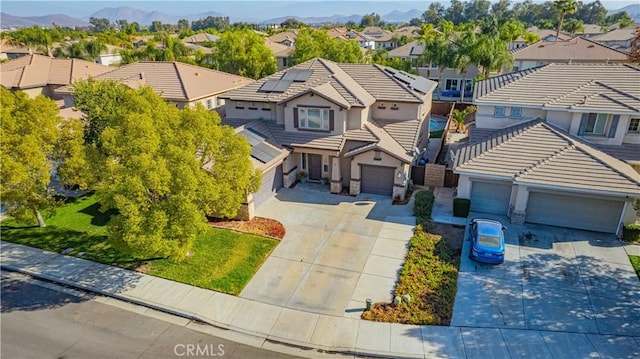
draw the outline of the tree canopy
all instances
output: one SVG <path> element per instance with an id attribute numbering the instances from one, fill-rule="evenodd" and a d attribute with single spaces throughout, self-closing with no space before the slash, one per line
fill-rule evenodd
<path id="1" fill-rule="evenodd" d="M 264 38 L 249 29 L 226 30 L 215 43 L 214 48 L 216 52 L 214 59 L 214 68 L 218 70 L 252 78 L 257 79 L 270 75 L 276 72 L 277 67 L 275 58 L 270 49 L 266 46 Z"/>
<path id="2" fill-rule="evenodd" d="M 41 227 L 45 226 L 43 214 L 50 214 L 59 203 L 55 200 L 53 189 L 49 186 L 54 162 L 61 156 L 59 142 L 63 134 L 62 120 L 58 115 L 58 108 L 53 101 L 41 95 L 35 98 L 31 99 L 21 91 L 13 93 L 3 87 L 0 90 L 0 98 L 2 119 L 1 124 L 0 161 L 2 172 L 0 179 L 0 187 L 3 203 L 8 205 L 8 214 L 23 222 L 30 222 L 36 219 Z M 64 137 L 68 139 L 73 137 L 73 133 L 67 133 Z"/>
<path id="3" fill-rule="evenodd" d="M 220 119 L 216 112 L 209 111 L 200 105 L 181 109 L 166 102 L 150 88 L 131 89 L 115 82 L 90 80 L 73 84 L 77 107 L 86 115 L 84 160 L 77 161 L 89 167 L 89 172 L 100 172 L 91 181 L 104 209 L 117 209 L 117 214 L 107 223 L 109 239 L 116 247 L 136 255 L 151 257 L 168 257 L 173 260 L 181 260 L 188 254 L 196 235 L 206 226 L 206 215 L 234 217 L 249 192 L 255 191 L 260 182 L 259 172 L 253 170 L 249 159 L 250 147 L 244 138 L 235 134 L 232 128 L 220 125 Z"/>
<path id="4" fill-rule="evenodd" d="M 344 63 L 359 63 L 363 62 L 363 54 L 358 42 L 333 39 L 328 35 L 326 31 L 307 28 L 303 28 L 298 31 L 296 39 L 296 45 L 293 54 L 293 60 L 294 64 L 298 64 L 316 57 L 323 58 L 337 62 Z"/>

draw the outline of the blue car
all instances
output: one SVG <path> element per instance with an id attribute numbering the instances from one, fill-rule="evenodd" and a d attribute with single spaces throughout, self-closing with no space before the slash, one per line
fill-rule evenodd
<path id="1" fill-rule="evenodd" d="M 505 227 L 498 221 L 486 219 L 475 219 L 470 223 L 470 227 L 472 242 L 470 257 L 480 262 L 492 264 L 500 264 L 504 262 L 505 245 L 504 234 Z"/>

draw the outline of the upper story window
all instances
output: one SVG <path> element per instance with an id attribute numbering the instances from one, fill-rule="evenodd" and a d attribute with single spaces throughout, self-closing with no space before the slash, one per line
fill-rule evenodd
<path id="1" fill-rule="evenodd" d="M 213 103 L 212 99 L 207 99 L 206 102 L 207 109 L 211 110 L 213 107 Z"/>
<path id="2" fill-rule="evenodd" d="M 220 98 L 217 98 L 216 101 L 218 107 L 222 106 L 223 104 L 224 106 L 224 100 Z"/>
<path id="3" fill-rule="evenodd" d="M 500 117 L 504 117 L 505 115 L 505 107 L 503 106 L 495 106 L 494 109 L 494 116 Z"/>
<path id="4" fill-rule="evenodd" d="M 264 102 L 262 105 L 262 110 L 266 111 L 270 111 L 270 103 L 268 102 Z"/>
<path id="5" fill-rule="evenodd" d="M 616 115 L 597 113 L 584 113 L 582 117 L 578 131 L 579 136 L 585 135 L 600 136 L 605 136 L 613 139 L 616 135 L 620 116 Z"/>
<path id="6" fill-rule="evenodd" d="M 329 111 L 331 111 L 327 108 L 298 108 L 298 127 L 300 128 L 318 130 L 330 130 Z"/>
<path id="7" fill-rule="evenodd" d="M 249 102 L 248 107 L 251 110 L 256 110 L 257 108 L 256 103 L 254 102 Z"/>
<path id="8" fill-rule="evenodd" d="M 244 103 L 241 101 L 236 101 L 235 106 L 236 108 L 240 109 L 244 109 Z"/>
<path id="9" fill-rule="evenodd" d="M 590 113 L 588 116 L 584 133 L 587 134 L 600 135 L 604 135 L 607 128 L 608 121 L 610 116 L 606 114 L 600 114 Z"/>
<path id="10" fill-rule="evenodd" d="M 628 132 L 633 133 L 640 133 L 640 118 L 633 118 L 629 120 Z"/>
<path id="11" fill-rule="evenodd" d="M 522 117 L 522 108 L 520 107 L 511 107 L 510 110 L 510 117 L 514 118 L 518 118 Z"/>

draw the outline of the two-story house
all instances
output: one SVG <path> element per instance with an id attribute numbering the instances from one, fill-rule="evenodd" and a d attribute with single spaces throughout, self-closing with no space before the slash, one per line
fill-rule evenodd
<path id="1" fill-rule="evenodd" d="M 0 82 L 2 86 L 10 90 L 21 90 L 31 97 L 35 97 L 41 94 L 51 98 L 57 99 L 62 98 L 55 93 L 59 89 L 70 84 L 74 81 L 95 77 L 113 70 L 113 67 L 106 66 L 78 59 L 63 59 L 53 58 L 37 54 L 31 54 L 8 61 L 0 64 Z"/>
<path id="2" fill-rule="evenodd" d="M 414 149 L 427 147 L 432 93 L 436 84 L 424 78 L 383 66 L 368 64 L 342 64 L 316 58 L 219 96 L 227 101 L 226 116 L 222 123 L 242 128 L 260 137 L 262 141 L 289 151 L 287 158 L 264 171 L 262 190 L 254 195 L 255 207 L 267 196 L 262 191 L 274 192 L 283 187 L 292 185 L 301 171 L 307 174 L 310 181 L 328 180 L 332 193 L 348 192 L 354 196 L 362 192 L 404 197 L 410 176 L 411 164 L 419 154 Z"/>
<path id="3" fill-rule="evenodd" d="M 115 80 L 132 87 L 145 86 L 150 86 L 162 97 L 180 107 L 189 106 L 195 106 L 198 102 L 210 110 L 218 109 L 224 105 L 224 101 L 219 95 L 226 91 L 243 86 L 254 81 L 248 78 L 179 62 L 138 62 L 115 68 L 106 68 L 112 71 L 95 76 L 95 80 Z M 66 86 L 55 90 L 56 94 L 64 97 L 65 107 L 74 107 L 72 86 Z"/>
<path id="4" fill-rule="evenodd" d="M 622 51 L 627 52 L 631 49 L 633 42 L 636 37 L 636 32 L 637 27 L 632 26 L 624 28 L 613 30 L 603 34 L 593 37 L 592 40 L 599 43 L 618 50 Z"/>
<path id="5" fill-rule="evenodd" d="M 592 40 L 579 37 L 575 37 L 565 41 L 558 40 L 542 41 L 512 51 L 512 55 L 514 60 L 513 67 L 513 71 L 523 70 L 542 65 L 552 63 L 626 63 L 630 62 L 626 53 L 614 49 L 601 44 Z"/>
<path id="6" fill-rule="evenodd" d="M 474 103 L 477 107 L 475 126 L 471 128 L 471 136 L 467 145 L 458 149 L 451 160 L 454 172 L 459 175 L 457 197 L 471 199 L 471 210 L 509 216 L 514 223 L 528 222 L 614 233 L 618 233 L 622 224 L 637 221 L 632 201 L 640 196 L 640 108 L 640 68 L 624 64 L 549 64 L 516 73 L 504 75 L 477 82 L 474 93 Z"/>

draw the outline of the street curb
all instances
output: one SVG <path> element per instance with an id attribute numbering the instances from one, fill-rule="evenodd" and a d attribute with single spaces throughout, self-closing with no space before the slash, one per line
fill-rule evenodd
<path id="1" fill-rule="evenodd" d="M 387 354 L 359 351 L 355 348 L 351 350 L 338 349 L 334 350 L 328 347 L 322 347 L 307 345 L 303 345 L 280 338 L 276 338 L 265 335 L 258 335 L 254 332 L 243 331 L 238 328 L 217 324 L 193 314 L 169 308 L 126 296 L 105 291 L 61 278 L 28 270 L 16 267 L 10 265 L 0 264 L 0 269 L 12 272 L 20 273 L 35 278 L 96 294 L 152 309 L 161 312 L 204 324 L 219 329 L 227 331 L 232 331 L 244 335 L 248 335 L 269 343 L 281 345 L 290 348 L 294 348 L 306 351 L 312 350 L 320 354 L 337 354 L 358 356 L 387 358 L 391 353 Z M 403 359 L 403 356 L 393 355 L 394 358 Z"/>

